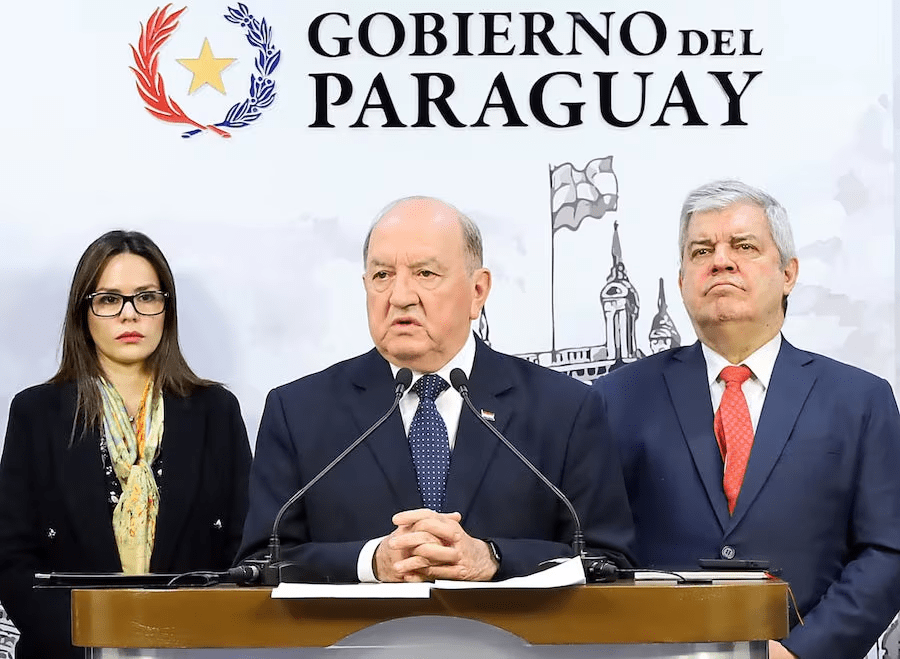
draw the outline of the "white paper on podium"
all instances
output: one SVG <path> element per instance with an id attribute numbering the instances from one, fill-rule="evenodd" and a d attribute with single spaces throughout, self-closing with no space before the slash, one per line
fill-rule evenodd
<path id="1" fill-rule="evenodd" d="M 634 576 L 635 581 L 676 581 L 681 580 L 689 582 L 697 582 L 751 580 L 761 580 L 769 578 L 768 572 L 762 571 L 714 570 L 680 571 L 665 572 L 659 571 L 646 571 L 636 570 Z"/>
<path id="2" fill-rule="evenodd" d="M 430 598 L 430 589 L 465 589 L 488 588 L 492 589 L 515 588 L 552 588 L 583 584 L 586 582 L 582 563 L 579 557 L 567 559 L 552 567 L 534 574 L 495 582 L 478 582 L 439 580 L 433 583 L 382 583 L 336 584 L 284 583 L 273 589 L 271 597 L 279 599 L 366 598 L 381 599 Z"/>
<path id="3" fill-rule="evenodd" d="M 552 588 L 583 584 L 586 583 L 584 569 L 580 557 L 575 557 L 563 561 L 550 568 L 527 576 L 515 577 L 496 582 L 480 582 L 437 580 L 434 584 L 434 588 L 441 589 L 471 589 L 534 588 Z"/>
<path id="4" fill-rule="evenodd" d="M 335 584 L 283 583 L 273 589 L 271 597 L 281 599 L 308 599 L 339 598 L 403 599 L 414 598 L 425 599 L 430 597 L 431 583 L 424 582 L 420 583 L 381 583 Z"/>

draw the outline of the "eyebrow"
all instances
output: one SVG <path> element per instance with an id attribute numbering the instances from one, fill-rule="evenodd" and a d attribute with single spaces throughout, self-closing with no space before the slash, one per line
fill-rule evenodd
<path id="1" fill-rule="evenodd" d="M 731 236 L 729 242 L 732 244 L 749 240 L 758 240 L 757 235 L 750 233 L 738 234 Z M 689 242 L 687 246 L 691 247 L 696 245 L 705 246 L 714 244 L 712 239 L 708 238 L 698 239 Z"/>
<path id="2" fill-rule="evenodd" d="M 436 258 L 432 258 L 428 259 L 425 259 L 421 261 L 411 263 L 409 266 L 412 269 L 418 269 L 424 267 L 442 267 L 442 264 L 440 260 Z"/>
<path id="3" fill-rule="evenodd" d="M 424 267 L 441 267 L 441 263 L 439 259 L 435 258 L 428 258 L 408 264 L 408 268 L 415 270 Z M 368 267 L 373 267 L 377 268 L 384 267 L 394 267 L 393 263 L 383 262 L 376 258 L 372 258 Z"/>

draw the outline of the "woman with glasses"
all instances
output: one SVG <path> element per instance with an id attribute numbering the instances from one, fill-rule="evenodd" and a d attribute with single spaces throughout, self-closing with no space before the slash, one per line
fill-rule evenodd
<path id="1" fill-rule="evenodd" d="M 95 240 L 82 256 L 72 281 L 64 324 L 61 366 L 49 382 L 23 391 L 12 400 L 0 471 L 0 600 L 21 633 L 16 657 L 76 657 L 84 654 L 71 646 L 69 592 L 56 590 L 31 590 L 34 573 L 65 572 L 183 573 L 191 571 L 228 569 L 237 551 L 246 509 L 250 450 L 237 399 L 218 384 L 197 377 L 185 361 L 178 344 L 175 286 L 170 268 L 159 248 L 143 233 L 112 231 Z"/>

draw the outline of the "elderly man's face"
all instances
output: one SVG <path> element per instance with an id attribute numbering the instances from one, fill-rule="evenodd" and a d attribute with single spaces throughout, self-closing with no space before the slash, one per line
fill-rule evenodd
<path id="1" fill-rule="evenodd" d="M 379 352 L 394 365 L 431 373 L 445 365 L 461 348 L 467 339 L 472 320 L 478 317 L 490 290 L 490 272 L 483 268 L 468 272 L 462 229 L 453 211 L 437 201 L 416 199 L 402 202 L 389 211 L 375 227 L 370 237 L 364 281 L 366 291 L 369 331 Z"/>
<path id="2" fill-rule="evenodd" d="M 780 256 L 770 232 L 764 210 L 752 204 L 738 203 L 721 210 L 695 213 L 690 220 L 679 283 L 684 303 L 692 322 L 698 330 L 727 322 L 750 322 L 754 328 L 780 330 L 783 321 L 782 298 L 790 292 L 795 284 L 798 270 L 797 260 L 793 259 L 783 268 L 780 264 Z"/>

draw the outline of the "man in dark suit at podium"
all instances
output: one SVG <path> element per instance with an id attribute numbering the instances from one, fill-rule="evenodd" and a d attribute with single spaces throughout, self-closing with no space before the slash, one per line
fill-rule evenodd
<path id="1" fill-rule="evenodd" d="M 264 555 L 276 513 L 292 494 L 313 477 L 391 406 L 395 389 L 394 377 L 401 367 L 413 370 L 413 384 L 400 401 L 400 409 L 310 490 L 285 516 L 281 529 L 283 558 L 298 562 L 317 578 L 336 582 L 500 579 L 535 572 L 543 561 L 572 554 L 573 520 L 558 499 L 465 407 L 458 391 L 448 385 L 453 368 L 466 372 L 470 396 L 477 409 L 572 500 L 582 522 L 588 551 L 606 554 L 623 563 L 634 534 L 615 446 L 600 431 L 599 398 L 581 382 L 523 360 L 496 352 L 471 333 L 471 321 L 478 318 L 491 287 L 491 274 L 482 264 L 482 241 L 476 225 L 453 207 L 435 199 L 413 197 L 394 202 L 374 223 L 364 247 L 368 325 L 376 349 L 271 391 L 263 413 L 251 475 L 250 500 L 241 557 Z"/>
<path id="2" fill-rule="evenodd" d="M 770 656 L 809 659 L 857 659 L 863 657 L 900 607 L 900 417 L 889 383 L 866 372 L 792 346 L 781 335 L 789 295 L 798 277 L 798 262 L 785 209 L 767 194 L 737 181 L 719 181 L 698 188 L 687 197 L 681 214 L 679 287 L 699 342 L 642 359 L 595 381 L 620 449 L 636 530 L 636 557 L 640 565 L 664 568 L 696 568 L 698 558 L 768 559 L 791 585 L 797 604 L 788 638 L 770 642 Z"/>

